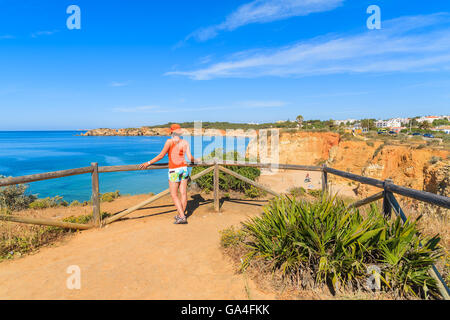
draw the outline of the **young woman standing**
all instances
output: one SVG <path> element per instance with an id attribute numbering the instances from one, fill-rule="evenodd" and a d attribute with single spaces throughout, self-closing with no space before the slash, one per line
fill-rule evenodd
<path id="1" fill-rule="evenodd" d="M 170 128 L 171 138 L 167 140 L 160 154 L 151 160 L 140 165 L 140 169 L 145 169 L 163 158 L 167 153 L 169 158 L 169 169 L 168 173 L 169 187 L 170 192 L 178 213 L 175 217 L 175 224 L 187 224 L 185 212 L 187 204 L 187 184 L 189 176 L 187 165 L 185 159 L 185 155 L 193 164 L 196 160 L 192 155 L 190 151 L 189 143 L 181 138 L 182 132 L 180 125 L 176 124 L 172 124 Z M 178 196 L 178 191 L 180 191 L 180 199 Z"/>

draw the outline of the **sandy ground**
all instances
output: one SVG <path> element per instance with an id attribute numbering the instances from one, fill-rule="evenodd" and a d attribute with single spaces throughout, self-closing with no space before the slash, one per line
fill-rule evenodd
<path id="1" fill-rule="evenodd" d="M 212 202 L 195 194 L 189 201 L 189 210 L 193 212 L 188 225 L 176 225 L 172 224 L 175 210 L 169 197 L 165 197 L 128 216 L 130 218 L 113 223 L 102 229 L 95 229 L 81 232 L 62 241 L 53 246 L 41 248 L 37 253 L 13 260 L 0 263 L 0 299 L 253 299 L 274 299 L 273 294 L 259 290 L 253 282 L 242 275 L 236 273 L 230 259 L 224 255 L 220 248 L 220 231 L 232 225 L 236 225 L 248 218 L 261 212 L 261 207 L 266 201 L 250 200 L 224 201 L 220 214 L 213 212 Z M 112 203 L 102 204 L 102 211 L 117 212 L 146 199 L 147 195 L 120 198 Z M 81 272 L 81 289 L 69 290 L 65 284 L 70 275 L 66 271 L 70 265 L 79 265 Z"/>
<path id="2" fill-rule="evenodd" d="M 318 190 L 322 188 L 322 173 L 315 171 L 309 171 L 286 170 L 287 171 L 279 170 L 276 173 L 268 171 L 262 171 L 262 175 L 258 179 L 259 182 L 264 185 L 279 193 L 288 193 L 290 189 L 295 187 L 299 188 L 302 187 L 307 190 L 311 189 L 314 190 Z M 329 182 L 332 194 L 338 193 L 339 196 L 350 197 L 356 197 L 355 193 L 350 186 L 341 184 L 334 184 Z M 310 182 L 305 182 L 306 174 L 309 174 Z"/>

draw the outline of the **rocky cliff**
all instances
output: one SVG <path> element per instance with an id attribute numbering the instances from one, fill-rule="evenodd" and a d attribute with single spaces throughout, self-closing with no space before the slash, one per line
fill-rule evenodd
<path id="1" fill-rule="evenodd" d="M 307 165 L 319 165 L 325 163 L 329 166 L 337 169 L 382 180 L 392 179 L 396 184 L 420 190 L 424 190 L 448 196 L 450 188 L 450 167 L 449 162 L 450 150 L 427 147 L 420 147 L 409 145 L 394 145 L 388 144 L 383 141 L 374 140 L 344 141 L 339 134 L 328 132 L 281 132 L 279 138 L 279 163 Z M 353 183 L 355 193 L 362 196 L 377 192 L 377 189 L 364 185 Z M 351 181 L 331 175 L 330 182 L 341 184 L 352 184 Z M 253 150 L 256 140 L 252 140 L 248 150 Z"/>

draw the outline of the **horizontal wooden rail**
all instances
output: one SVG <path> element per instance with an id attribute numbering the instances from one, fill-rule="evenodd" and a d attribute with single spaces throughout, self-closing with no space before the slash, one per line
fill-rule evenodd
<path id="1" fill-rule="evenodd" d="M 380 193 L 375 194 L 361 200 L 359 200 L 347 206 L 347 209 L 353 208 L 357 208 L 375 201 L 382 199 L 384 195 L 383 196 L 383 192 L 378 192 Z"/>
<path id="2" fill-rule="evenodd" d="M 145 169 L 140 169 L 139 167 L 140 165 L 130 165 L 110 166 L 105 166 L 99 167 L 99 173 L 119 172 L 136 171 L 154 170 L 159 169 L 168 169 L 168 163 L 162 163 L 158 164 L 154 164 L 150 166 Z M 189 167 L 193 167 L 206 166 L 203 164 L 197 163 L 195 164 L 190 164 L 186 165 Z"/>
<path id="3" fill-rule="evenodd" d="M 0 215 L 0 220 L 14 222 L 32 224 L 39 225 L 52 226 L 71 229 L 77 230 L 77 229 L 81 230 L 85 230 L 89 229 L 93 227 L 92 225 L 66 222 L 47 219 L 35 218 L 19 216 L 11 215 Z"/>
<path id="4" fill-rule="evenodd" d="M 365 184 L 371 185 L 376 187 L 385 189 L 387 191 L 425 202 L 429 203 L 446 208 L 450 208 L 450 198 L 432 193 L 400 186 L 394 184 L 389 181 L 384 181 L 362 176 L 339 170 L 328 167 L 323 167 L 324 171 L 329 173 Z"/>
<path id="5" fill-rule="evenodd" d="M 218 165 L 233 166 L 255 167 L 258 168 L 275 168 L 289 170 L 316 171 L 322 171 L 322 168 L 318 166 L 288 165 L 289 164 L 274 164 L 268 163 L 264 164 L 260 163 L 255 163 L 237 162 L 229 163 L 225 161 L 217 162 Z M 168 163 L 161 163 L 159 164 L 154 164 L 145 169 L 139 169 L 139 165 L 131 165 L 109 166 L 105 166 L 99 167 L 99 173 L 115 172 L 138 171 L 143 170 L 168 169 Z M 207 162 L 203 162 L 192 164 L 188 164 L 187 167 L 192 167 L 209 166 L 214 165 L 215 161 L 209 161 Z"/>
<path id="6" fill-rule="evenodd" d="M 91 166 L 79 168 L 57 171 L 23 176 L 0 179 L 0 187 L 10 185 L 21 184 L 38 181 L 52 179 L 81 174 L 92 173 L 93 168 Z M 274 168 L 290 170 L 317 171 L 322 171 L 322 168 L 318 166 L 305 166 L 299 165 L 277 164 L 265 163 L 267 164 L 257 163 L 249 163 L 241 162 L 229 163 L 225 162 L 216 162 L 220 165 L 254 167 L 261 168 Z M 118 166 L 104 166 L 98 167 L 98 173 L 135 171 L 141 171 L 138 165 L 122 165 Z M 168 163 L 162 163 L 160 164 L 154 164 L 143 170 L 168 169 Z M 214 165 L 214 162 L 200 162 L 202 163 L 188 164 L 189 167 L 209 166 Z"/>
<path id="7" fill-rule="evenodd" d="M 400 186 L 390 183 L 386 183 L 385 188 L 388 191 L 411 198 L 422 201 L 430 203 L 445 208 L 450 209 L 450 198 L 448 197 L 424 191 L 417 190 Z"/>
<path id="8" fill-rule="evenodd" d="M 335 175 L 339 176 L 365 184 L 371 185 L 379 188 L 383 188 L 385 183 L 381 180 L 376 179 L 362 176 L 343 171 L 342 171 L 328 167 L 323 167 L 324 171 Z"/>
<path id="9" fill-rule="evenodd" d="M 217 162 L 218 165 L 233 166 L 239 166 L 265 168 L 273 168 L 289 170 L 316 171 L 321 171 L 362 183 L 387 190 L 391 192 L 446 208 L 450 208 L 450 198 L 443 196 L 427 192 L 404 187 L 380 180 L 346 172 L 328 167 L 295 165 L 287 164 L 257 163 L 251 163 L 239 162 L 229 163 L 226 161 Z M 91 166 L 79 168 L 52 172 L 16 177 L 11 177 L 0 179 L 0 187 L 11 185 L 20 184 L 69 176 L 88 173 L 92 173 L 93 168 Z M 103 166 L 98 168 L 98 173 L 134 171 L 140 171 L 139 165 L 123 165 L 121 166 Z M 153 165 L 144 170 L 164 169 L 168 168 L 168 163 L 162 163 Z M 214 161 L 209 161 L 187 165 L 190 167 L 209 166 L 214 165 Z"/>
<path id="10" fill-rule="evenodd" d="M 43 173 L 17 177 L 11 177 L 0 179 L 0 187 L 11 185 L 27 183 L 31 182 L 51 179 L 64 177 L 82 174 L 90 173 L 94 170 L 90 165 L 89 167 L 85 167 L 73 169 L 59 171 Z"/>

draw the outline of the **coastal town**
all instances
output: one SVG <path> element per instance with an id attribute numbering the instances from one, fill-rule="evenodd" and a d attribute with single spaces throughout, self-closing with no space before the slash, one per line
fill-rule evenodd
<path id="1" fill-rule="evenodd" d="M 445 115 L 439 116 L 432 115 L 428 116 L 425 116 L 409 118 L 392 118 L 384 120 L 367 119 L 363 120 L 352 119 L 340 120 L 334 120 L 334 124 L 338 126 L 344 126 L 355 131 L 363 133 L 376 128 L 379 132 L 387 131 L 396 134 L 402 132 L 410 132 L 414 128 L 450 134 L 450 115 Z"/>

